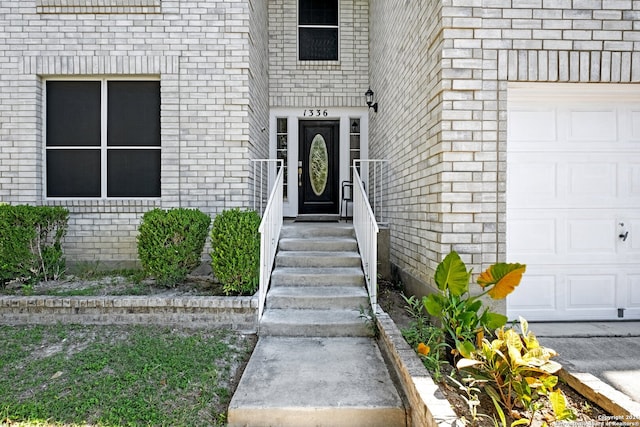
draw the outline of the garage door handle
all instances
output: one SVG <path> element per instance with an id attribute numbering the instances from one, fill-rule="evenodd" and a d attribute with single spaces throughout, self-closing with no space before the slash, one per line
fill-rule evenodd
<path id="1" fill-rule="evenodd" d="M 621 233 L 619 236 L 619 237 L 623 242 L 626 241 L 627 238 L 629 233 L 627 230 L 625 233 Z"/>

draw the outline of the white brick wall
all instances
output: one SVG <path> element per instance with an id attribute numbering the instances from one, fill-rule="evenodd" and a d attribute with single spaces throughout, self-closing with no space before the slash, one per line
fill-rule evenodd
<path id="1" fill-rule="evenodd" d="M 69 259 L 75 261 L 92 260 L 129 261 L 137 258 L 135 236 L 141 214 L 153 207 L 194 207 L 213 215 L 225 208 L 249 206 L 250 196 L 248 158 L 264 157 L 268 138 L 256 130 L 268 123 L 268 108 L 266 67 L 249 69 L 252 64 L 266 63 L 267 18 L 265 2 L 254 0 L 107 0 L 86 8 L 86 3 L 68 0 L 0 1 L 0 201 L 13 203 L 56 204 L 69 207 L 72 213 L 65 248 Z M 132 201 L 99 200 L 45 201 L 43 170 L 44 161 L 42 108 L 43 78 L 50 76 L 159 76 L 161 84 L 162 200 Z M 72 7 L 85 7 L 73 12 Z"/>
<path id="2" fill-rule="evenodd" d="M 506 86 L 509 81 L 580 82 L 640 82 L 640 1 L 508 0 L 446 0 L 430 3 L 427 9 L 422 2 L 392 0 L 371 3 L 371 85 L 379 96 L 380 112 L 371 118 L 371 146 L 375 156 L 390 158 L 392 166 L 392 260 L 406 276 L 430 284 L 436 264 L 452 249 L 459 251 L 477 273 L 488 264 L 505 259 L 505 200 Z"/>
<path id="3" fill-rule="evenodd" d="M 297 0 L 270 0 L 269 5 L 269 63 L 270 107 L 307 107 L 311 105 L 319 107 L 363 107 L 364 103 L 364 94 L 368 87 L 368 24 L 369 0 L 339 0 L 339 27 L 340 35 L 339 60 L 327 63 L 323 61 L 297 61 Z"/>

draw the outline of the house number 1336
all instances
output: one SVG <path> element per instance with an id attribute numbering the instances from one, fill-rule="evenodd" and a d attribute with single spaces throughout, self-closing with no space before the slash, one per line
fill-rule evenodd
<path id="1" fill-rule="evenodd" d="M 305 117 L 327 117 L 328 113 L 327 109 L 322 110 L 320 109 L 305 109 L 303 113 L 304 118 Z"/>

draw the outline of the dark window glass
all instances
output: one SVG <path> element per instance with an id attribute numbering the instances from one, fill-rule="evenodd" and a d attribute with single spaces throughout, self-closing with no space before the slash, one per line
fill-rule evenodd
<path id="1" fill-rule="evenodd" d="M 100 103 L 101 83 L 93 81 L 48 81 L 46 87 L 46 146 L 100 146 Z"/>
<path id="2" fill-rule="evenodd" d="M 100 178 L 101 174 L 100 165 L 100 150 L 96 149 L 66 149 L 64 150 L 47 150 L 47 195 L 50 197 L 99 197 L 101 193 Z"/>
<path id="3" fill-rule="evenodd" d="M 338 60 L 338 28 L 307 28 L 301 27 L 299 30 L 299 60 Z"/>
<path id="4" fill-rule="evenodd" d="M 110 81 L 108 85 L 107 138 L 107 146 L 160 146 L 160 82 L 124 81 Z"/>
<path id="5" fill-rule="evenodd" d="M 338 0 L 299 0 L 299 25 L 338 25 Z"/>
<path id="6" fill-rule="evenodd" d="M 107 153 L 107 197 L 160 197 L 160 150 L 155 149 L 151 150 L 139 149 L 125 150 L 110 149 Z"/>

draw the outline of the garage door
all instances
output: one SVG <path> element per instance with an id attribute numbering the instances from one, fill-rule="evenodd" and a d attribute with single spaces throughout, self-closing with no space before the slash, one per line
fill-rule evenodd
<path id="1" fill-rule="evenodd" d="M 507 300 L 507 309 L 510 319 L 521 315 L 530 320 L 597 320 L 640 319 L 640 85 L 529 84 L 510 86 L 508 90 L 507 181 L 507 261 L 527 264 L 527 271 L 519 287 Z"/>

